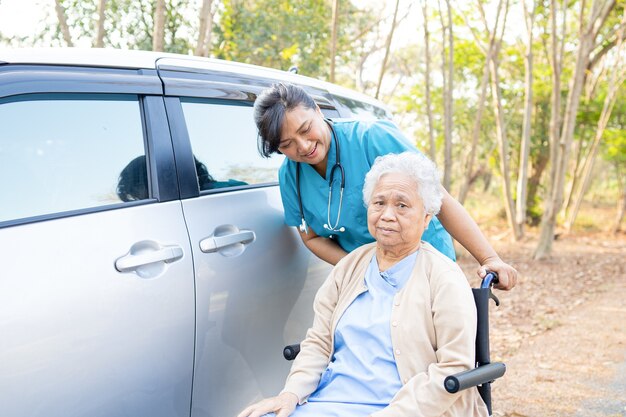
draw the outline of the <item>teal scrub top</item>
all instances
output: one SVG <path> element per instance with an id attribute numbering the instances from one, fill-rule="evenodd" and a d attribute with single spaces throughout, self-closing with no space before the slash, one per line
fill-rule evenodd
<path id="1" fill-rule="evenodd" d="M 345 188 L 341 208 L 339 207 L 341 174 L 339 169 L 335 169 L 332 181 L 332 200 L 328 211 L 329 185 L 332 169 L 336 162 L 337 149 L 332 138 L 328 156 L 326 178 L 322 178 L 310 164 L 300 163 L 300 185 L 304 215 L 307 224 L 317 235 L 334 239 L 345 250 L 349 252 L 364 244 L 375 241 L 367 229 L 367 209 L 364 203 L 362 194 L 365 177 L 377 157 L 391 153 L 401 153 L 407 151 L 420 152 L 411 145 L 395 124 L 387 120 L 366 121 L 348 120 L 334 120 L 333 125 L 340 150 L 340 158 L 345 174 Z M 280 190 L 285 213 L 286 224 L 290 226 L 299 226 L 301 221 L 296 182 L 296 163 L 286 158 L 279 171 Z M 435 216 L 430 223 L 422 238 L 452 260 L 456 259 L 451 237 Z M 339 218 L 336 229 L 345 228 L 344 232 L 327 230 L 324 226 L 327 222 L 330 213 L 330 226 L 334 226 Z"/>

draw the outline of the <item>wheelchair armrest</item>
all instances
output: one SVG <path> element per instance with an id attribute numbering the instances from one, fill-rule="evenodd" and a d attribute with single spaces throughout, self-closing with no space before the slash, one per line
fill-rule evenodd
<path id="1" fill-rule="evenodd" d="M 291 361 L 295 359 L 299 353 L 300 351 L 300 344 L 292 344 L 294 345 L 289 345 L 285 347 L 283 351 L 283 355 L 286 360 Z"/>
<path id="2" fill-rule="evenodd" d="M 462 390 L 487 383 L 503 376 L 506 370 L 505 364 L 500 362 L 497 362 L 479 366 L 479 367 L 446 377 L 444 384 L 446 391 L 450 393 L 455 393 Z"/>

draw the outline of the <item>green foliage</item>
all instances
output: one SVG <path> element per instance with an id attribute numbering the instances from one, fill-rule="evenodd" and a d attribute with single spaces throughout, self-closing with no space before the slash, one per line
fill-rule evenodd
<path id="1" fill-rule="evenodd" d="M 604 135 L 604 149 L 603 156 L 605 160 L 609 161 L 625 170 L 626 168 L 626 130 L 613 128 L 605 130 Z"/>
<path id="2" fill-rule="evenodd" d="M 220 58 L 287 70 L 291 65 L 297 65 L 300 73 L 318 77 L 326 73 L 329 61 L 329 39 L 331 10 L 327 1 L 319 0 L 306 0 L 299 2 L 292 2 L 284 0 L 260 0 L 252 1 L 224 0 L 220 24 L 216 26 L 217 44 L 215 55 Z"/>
<path id="3" fill-rule="evenodd" d="M 485 55 L 479 48 L 473 39 L 460 39 L 455 39 L 454 47 L 455 59 L 454 65 L 457 69 L 456 73 L 460 80 L 474 83 L 478 89 L 482 76 L 485 63 Z"/>

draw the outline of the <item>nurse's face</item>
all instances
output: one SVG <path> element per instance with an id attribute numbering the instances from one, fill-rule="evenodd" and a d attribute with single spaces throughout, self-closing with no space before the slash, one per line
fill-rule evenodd
<path id="1" fill-rule="evenodd" d="M 279 145 L 278 150 L 291 160 L 309 164 L 315 167 L 321 166 L 325 167 L 327 159 L 330 142 L 330 131 L 328 126 L 325 122 L 319 106 L 312 110 L 300 105 L 285 113 L 283 122 L 281 139 Z"/>
<path id="2" fill-rule="evenodd" d="M 419 195 L 415 180 L 405 174 L 397 173 L 389 173 L 382 176 L 378 181 L 373 191 L 371 200 L 368 206 L 368 229 L 371 235 L 376 239 L 378 248 L 396 255 L 409 253 L 419 247 L 422 235 L 432 217 L 425 212 L 423 201 Z"/>

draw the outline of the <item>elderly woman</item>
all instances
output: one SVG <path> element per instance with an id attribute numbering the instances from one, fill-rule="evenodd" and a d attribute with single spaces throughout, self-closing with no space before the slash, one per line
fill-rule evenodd
<path id="1" fill-rule="evenodd" d="M 462 272 L 455 263 L 420 238 L 441 205 L 442 195 L 438 174 L 433 163 L 421 154 L 406 152 L 379 157 L 366 177 L 363 194 L 367 209 L 367 224 L 375 242 L 354 250 L 338 263 L 316 296 L 314 322 L 301 346 L 301 350 L 293 365 L 283 390 L 278 396 L 264 400 L 245 409 L 238 417 L 257 417 L 272 412 L 278 417 L 320 417 L 485 416 L 489 414 L 475 387 L 452 395 L 446 392 L 442 383 L 446 376 L 474 367 L 476 314 L 471 290 Z"/>

